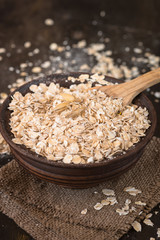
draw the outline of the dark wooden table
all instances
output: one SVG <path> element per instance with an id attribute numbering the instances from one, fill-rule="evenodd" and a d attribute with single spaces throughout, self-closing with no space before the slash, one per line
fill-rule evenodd
<path id="1" fill-rule="evenodd" d="M 143 42 L 143 46 L 154 54 L 160 56 L 160 20 L 159 16 L 160 6 L 160 1 L 156 0 L 136 0 L 132 1 L 124 0 L 119 1 L 113 0 L 112 1 L 106 0 L 102 1 L 94 0 L 81 0 L 77 1 L 69 0 L 49 0 L 45 1 L 41 0 L 22 0 L 0 0 L 0 48 L 6 48 L 6 52 L 0 64 L 0 92 L 9 92 L 7 86 L 15 81 L 19 77 L 19 64 L 27 61 L 32 62 L 35 66 L 47 60 L 50 54 L 48 47 L 51 42 L 56 42 L 62 45 L 67 43 L 71 45 L 82 39 L 86 39 L 87 43 L 98 42 L 105 37 L 109 37 L 111 40 L 108 47 L 114 52 L 113 57 L 116 59 L 121 58 L 129 67 L 131 64 L 131 57 L 132 51 L 130 54 L 124 51 L 125 46 L 132 48 L 137 47 L 139 42 Z M 33 239 L 4 214 L 0 213 L 0 240 L 18 240 L 22 239 L 29 240 Z M 137 233 L 132 229 L 120 239 L 123 240 L 127 239 L 136 240 L 146 240 L 153 236 L 158 240 L 156 232 L 158 227 L 160 227 L 160 204 L 152 210 L 153 216 L 151 219 L 154 223 L 154 227 L 150 227 L 143 224 L 143 232 Z M 157 111 L 158 119 L 157 129 L 155 135 L 160 137 L 160 103 L 155 102 L 155 97 L 151 92 L 160 91 L 160 84 L 155 87 L 152 87 L 151 91 L 146 93 L 153 103 Z M 29 41 L 32 43 L 31 50 L 38 48 L 40 52 L 32 57 L 28 57 L 29 50 L 24 48 L 24 42 Z M 0 167 L 12 159 L 12 156 L 0 155 Z M 48 27 L 44 24 L 45 18 L 52 18 L 55 22 L 54 26 Z M 81 54 L 78 60 L 79 65 L 83 64 L 85 55 Z M 76 52 L 73 52 L 72 57 L 70 61 L 77 57 Z M 74 67 L 69 65 L 68 70 L 78 70 Z M 149 66 L 138 66 L 143 69 Z M 63 55 L 59 61 L 63 62 Z M 57 67 L 56 62 L 52 70 Z M 159 211 L 157 215 L 154 214 L 155 211 Z M 30 70 L 26 71 L 30 74 Z"/>

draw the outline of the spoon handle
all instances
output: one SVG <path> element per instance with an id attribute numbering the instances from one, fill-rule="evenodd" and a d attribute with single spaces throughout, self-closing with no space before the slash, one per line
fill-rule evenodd
<path id="1" fill-rule="evenodd" d="M 158 69 L 151 71 L 136 78 L 130 81 L 123 84 L 122 84 L 125 90 L 128 91 L 133 94 L 133 97 L 137 96 L 139 93 L 152 86 L 158 83 L 160 83 L 160 68 L 156 68 Z"/>
<path id="2" fill-rule="evenodd" d="M 158 69 L 151 71 L 136 78 L 130 81 L 123 83 L 115 85 L 111 85 L 91 88 L 94 89 L 98 89 L 102 91 L 106 92 L 107 95 L 111 97 L 118 98 L 118 97 L 123 99 L 123 104 L 126 105 L 130 104 L 132 101 L 136 96 L 147 88 L 152 86 L 158 83 L 160 83 L 160 68 L 156 68 Z"/>

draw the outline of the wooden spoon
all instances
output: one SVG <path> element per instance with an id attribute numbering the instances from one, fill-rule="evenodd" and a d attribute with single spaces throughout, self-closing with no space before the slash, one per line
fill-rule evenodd
<path id="1" fill-rule="evenodd" d="M 98 86 L 91 89 L 97 89 L 103 91 L 109 96 L 115 98 L 122 98 L 123 100 L 123 104 L 126 105 L 130 104 L 135 97 L 140 93 L 149 87 L 150 87 L 158 83 L 160 83 L 160 68 L 157 69 L 152 71 L 151 71 L 140 76 L 132 80 L 131 81 L 116 85 L 102 86 Z"/>

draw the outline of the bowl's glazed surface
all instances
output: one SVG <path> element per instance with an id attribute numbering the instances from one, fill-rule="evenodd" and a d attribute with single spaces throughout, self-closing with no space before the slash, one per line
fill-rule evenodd
<path id="1" fill-rule="evenodd" d="M 140 94 L 134 101 L 134 103 L 140 106 L 148 108 L 149 114 L 149 118 L 151 122 L 151 126 L 146 132 L 146 137 L 141 138 L 140 142 L 133 147 L 127 150 L 125 154 L 120 154 L 116 156 L 112 159 L 105 159 L 99 163 L 81 164 L 67 164 L 59 162 L 55 162 L 51 160 L 47 160 L 45 157 L 38 155 L 25 147 L 25 146 L 15 144 L 12 140 L 13 135 L 12 135 L 9 124 L 10 112 L 8 109 L 8 107 L 14 92 L 8 96 L 8 97 L 4 102 L 1 109 L 0 118 L 0 129 L 2 134 L 6 141 L 9 145 L 12 153 L 16 160 L 26 169 L 38 177 L 47 181 L 53 182 L 62 186 L 72 188 L 85 188 L 93 186 L 105 180 L 119 175 L 126 171 L 134 165 L 138 160 L 143 152 L 145 147 L 152 137 L 154 133 L 156 125 L 156 113 L 152 104 L 148 98 L 144 94 Z M 29 90 L 29 86 L 33 84 L 39 85 L 42 82 L 48 85 L 52 82 L 58 83 L 64 87 L 68 87 L 73 84 L 79 84 L 79 82 L 72 83 L 71 81 L 66 81 L 69 76 L 78 77 L 81 73 L 72 73 L 68 74 L 55 74 L 34 80 L 25 84 L 16 90 L 21 92 L 24 96 Z M 114 83 L 116 82 L 120 82 L 119 80 L 106 76 L 106 80 Z"/>

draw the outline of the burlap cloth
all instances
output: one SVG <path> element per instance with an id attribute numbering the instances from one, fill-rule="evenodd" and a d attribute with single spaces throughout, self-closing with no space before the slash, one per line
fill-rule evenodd
<path id="1" fill-rule="evenodd" d="M 136 165 L 136 166 L 118 178 L 106 182 L 90 189 L 79 190 L 75 190 L 63 188 L 54 184 L 45 182 L 36 178 L 28 173 L 13 160 L 5 166 L 0 169 L 0 210 L 14 220 L 18 225 L 29 233 L 34 238 L 40 240 L 90 240 L 94 239 L 99 240 L 111 240 L 118 239 L 126 232 L 130 229 L 132 223 L 135 219 L 139 220 L 144 218 L 147 213 L 160 201 L 160 140 L 154 137 L 147 147 L 143 155 Z M 118 204 L 111 206 L 104 206 L 99 212 L 92 207 L 106 197 L 102 193 L 103 188 L 109 188 L 115 190 Z M 132 212 L 125 216 L 120 216 L 114 211 L 118 208 L 124 206 L 124 202 L 128 198 L 132 200 L 132 205 L 135 206 L 134 201 L 140 200 L 148 204 L 145 206 L 136 206 L 136 212 Z M 130 195 L 122 190 L 128 186 L 133 186 L 143 191 L 135 197 Z M 82 215 L 80 211 L 86 208 L 88 209 L 87 215 Z M 144 212 L 139 216 L 141 209 Z"/>

